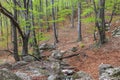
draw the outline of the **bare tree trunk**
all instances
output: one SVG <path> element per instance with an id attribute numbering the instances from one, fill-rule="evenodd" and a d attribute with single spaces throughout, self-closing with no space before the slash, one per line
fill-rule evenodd
<path id="1" fill-rule="evenodd" d="M 48 9 L 47 11 L 48 5 L 48 0 L 46 0 L 46 19 L 47 29 L 47 33 L 50 29 L 49 23 L 48 20 L 49 22 L 48 13 Z"/>
<path id="2" fill-rule="evenodd" d="M 39 14 L 39 21 L 40 31 L 40 35 L 39 35 L 41 39 L 43 36 L 43 25 L 41 20 L 42 20 L 43 15 L 41 14 Z M 39 12 L 42 13 L 43 9 L 42 0 L 40 0 L 39 6 L 40 4 L 39 8 Z"/>
<path id="3" fill-rule="evenodd" d="M 18 49 L 17 36 L 17 32 L 16 27 L 13 26 L 15 26 L 12 22 L 12 24 L 13 28 L 12 26 L 13 38 L 13 46 L 14 50 L 13 48 L 14 52 L 13 52 L 15 60 L 18 61 L 20 60 L 18 53 Z M 16 0 L 13 0 L 14 4 L 14 17 L 17 21 L 17 11 L 15 7 L 16 7 Z"/>
<path id="4" fill-rule="evenodd" d="M 71 28 L 74 28 L 74 5 L 72 3 L 72 9 L 71 20 Z"/>
<path id="5" fill-rule="evenodd" d="M 54 37 L 54 42 L 55 44 L 59 42 L 58 39 L 57 31 L 56 27 L 55 16 L 55 11 L 54 4 L 54 0 L 52 0 L 52 15 L 53 21 L 53 25 Z"/>
<path id="6" fill-rule="evenodd" d="M 25 28 L 26 28 L 24 36 L 22 39 L 23 39 L 23 43 L 22 50 L 22 55 L 28 55 L 28 42 L 30 34 L 30 26 L 31 28 L 30 23 L 28 20 L 29 20 L 29 0 L 23 0 L 24 2 L 25 14 L 24 12 L 26 24 Z"/>
<path id="7" fill-rule="evenodd" d="M 105 0 L 100 0 L 99 3 L 99 8 L 98 15 L 98 19 L 100 19 L 98 22 L 99 26 L 98 27 L 100 38 L 100 44 L 104 44 L 106 41 L 105 28 L 105 16 L 104 12 L 105 6 Z"/>
<path id="8" fill-rule="evenodd" d="M 32 32 L 33 42 L 33 54 L 36 58 L 40 59 L 41 57 L 39 50 L 38 44 L 37 43 L 36 34 L 34 26 L 35 26 L 34 21 L 34 15 L 32 11 L 31 15 L 31 19 L 32 19 L 31 25 L 33 28 Z M 31 10 L 33 10 L 33 5 L 32 0 L 31 0 L 30 4 L 31 2 Z M 36 59 L 35 58 L 35 60 L 36 60 Z"/>
<path id="9" fill-rule="evenodd" d="M 2 20 L 2 16 L 0 12 L 0 32 L 2 37 L 3 35 L 3 31 Z"/>
<path id="10" fill-rule="evenodd" d="M 81 27 L 81 2 L 78 0 L 78 41 L 81 41 L 82 40 Z"/>
<path id="11" fill-rule="evenodd" d="M 95 3 L 95 0 L 93 0 L 94 9 L 95 13 L 95 26 L 97 27 L 99 34 L 100 38 L 99 36 L 100 40 L 99 38 L 99 43 L 100 45 L 105 43 L 106 41 L 105 28 L 105 13 L 104 15 L 105 9 L 105 0 L 99 0 L 98 10 Z M 94 38 L 96 39 L 95 35 L 95 31 L 94 34 Z"/>

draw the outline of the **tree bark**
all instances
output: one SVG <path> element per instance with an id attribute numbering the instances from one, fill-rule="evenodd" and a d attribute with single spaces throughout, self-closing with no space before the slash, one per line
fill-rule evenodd
<path id="1" fill-rule="evenodd" d="M 52 0 L 52 15 L 53 21 L 53 25 L 54 37 L 54 42 L 55 44 L 59 42 L 58 39 L 57 31 L 56 27 L 55 18 L 55 11 L 54 4 L 54 0 Z"/>
<path id="2" fill-rule="evenodd" d="M 74 28 L 74 5 L 72 3 L 72 9 L 71 20 L 71 28 Z"/>
<path id="3" fill-rule="evenodd" d="M 81 27 L 81 2 L 78 0 L 78 41 L 81 41 L 82 40 Z"/>

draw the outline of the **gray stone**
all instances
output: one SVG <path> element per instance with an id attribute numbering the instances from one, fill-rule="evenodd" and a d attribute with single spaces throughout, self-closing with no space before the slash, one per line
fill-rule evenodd
<path id="1" fill-rule="evenodd" d="M 41 50 L 54 50 L 56 47 L 52 44 L 51 44 L 44 43 L 40 45 L 39 48 Z"/>
<path id="2" fill-rule="evenodd" d="M 4 63 L 0 65 L 0 68 L 4 68 L 11 69 L 12 68 L 12 64 L 8 63 Z"/>
<path id="3" fill-rule="evenodd" d="M 29 56 L 24 56 L 23 59 L 23 61 L 30 62 L 34 61 L 33 56 L 27 55 Z"/>
<path id="4" fill-rule="evenodd" d="M 57 80 L 57 76 L 59 75 L 50 75 L 48 78 L 48 80 Z"/>
<path id="5" fill-rule="evenodd" d="M 4 70 L 0 70 L 0 80 L 22 80 L 22 79 L 13 73 L 9 71 Z"/>
<path id="6" fill-rule="evenodd" d="M 73 47 L 70 49 L 72 52 L 76 52 L 78 50 L 77 47 Z"/>
<path id="7" fill-rule="evenodd" d="M 63 72 L 62 73 L 65 75 L 73 75 L 74 74 L 74 70 L 65 69 L 61 71 Z"/>
<path id="8" fill-rule="evenodd" d="M 114 68 L 111 66 L 107 64 L 106 65 L 108 65 L 106 68 L 101 69 L 102 71 L 100 72 L 101 73 L 99 78 L 99 80 L 120 80 L 120 67 Z M 105 65 L 105 64 L 104 64 Z"/>
<path id="9" fill-rule="evenodd" d="M 99 75 L 100 75 L 105 72 L 105 70 L 109 68 L 113 68 L 111 65 L 107 64 L 100 64 L 99 67 Z"/>
<path id="10" fill-rule="evenodd" d="M 63 55 L 59 50 L 54 50 L 51 55 L 52 58 L 56 59 L 60 59 L 64 56 Z"/>
<path id="11" fill-rule="evenodd" d="M 25 73 L 21 72 L 17 71 L 19 72 L 14 73 L 21 78 L 23 80 L 33 80 Z"/>
<path id="12" fill-rule="evenodd" d="M 51 65 L 52 73 L 56 74 L 60 72 L 60 67 L 61 69 L 59 62 L 53 62 Z"/>
<path id="13" fill-rule="evenodd" d="M 93 80 L 93 79 L 90 75 L 83 71 L 81 71 L 77 72 L 77 73 L 73 75 L 73 78 L 76 80 L 76 79 L 79 80 Z"/>
<path id="14" fill-rule="evenodd" d="M 49 76 L 47 80 L 65 80 L 62 74 L 58 75 L 57 74 L 53 74 Z"/>
<path id="15" fill-rule="evenodd" d="M 12 64 L 12 68 L 15 69 L 19 69 L 20 67 L 28 64 L 28 62 L 22 61 L 18 61 L 20 62 L 16 62 L 15 64 Z"/>

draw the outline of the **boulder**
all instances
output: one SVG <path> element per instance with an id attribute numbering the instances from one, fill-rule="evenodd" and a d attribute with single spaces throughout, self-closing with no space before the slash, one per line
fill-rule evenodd
<path id="1" fill-rule="evenodd" d="M 115 68 L 108 64 L 101 64 L 99 67 L 99 77 L 100 75 L 99 80 L 120 80 L 120 67 Z"/>
<path id="2" fill-rule="evenodd" d="M 64 80 L 64 78 L 62 74 L 58 75 L 57 74 L 53 74 L 49 76 L 47 80 Z"/>
<path id="3" fill-rule="evenodd" d="M 12 64 L 8 63 L 2 63 L 4 64 L 0 64 L 0 68 L 3 69 L 1 68 L 6 68 L 10 70 L 12 68 Z"/>
<path id="4" fill-rule="evenodd" d="M 59 75 L 50 75 L 47 80 L 57 80 L 57 76 Z"/>
<path id="5" fill-rule="evenodd" d="M 72 52 L 75 52 L 79 49 L 77 47 L 73 47 L 70 49 Z"/>
<path id="6" fill-rule="evenodd" d="M 28 62 L 22 61 L 18 61 L 20 62 L 16 62 L 15 64 L 12 64 L 12 69 L 19 69 L 20 67 L 28 64 Z"/>
<path id="7" fill-rule="evenodd" d="M 52 44 L 51 44 L 44 43 L 40 45 L 39 48 L 41 50 L 55 50 L 56 47 Z"/>
<path id="8" fill-rule="evenodd" d="M 58 59 L 58 60 L 62 58 L 63 56 L 63 54 L 58 50 L 54 50 L 51 55 L 50 57 L 55 58 L 53 59 Z"/>
<path id="9" fill-rule="evenodd" d="M 22 80 L 22 79 L 13 73 L 9 71 L 4 70 L 0 70 L 0 80 Z"/>
<path id="10" fill-rule="evenodd" d="M 30 62 L 34 61 L 34 60 L 33 56 L 27 55 L 28 56 L 23 56 L 23 61 Z"/>
<path id="11" fill-rule="evenodd" d="M 83 71 L 78 71 L 80 72 L 75 73 L 73 76 L 74 79 L 77 80 L 94 80 L 90 75 Z"/>
<path id="12" fill-rule="evenodd" d="M 100 64 L 99 67 L 99 75 L 100 75 L 106 71 L 106 69 L 113 68 L 110 64 Z"/>
<path id="13" fill-rule="evenodd" d="M 33 80 L 25 73 L 21 72 L 17 71 L 19 72 L 14 73 L 21 78 L 23 80 Z"/>
<path id="14" fill-rule="evenodd" d="M 60 71 L 60 67 L 61 69 L 59 62 L 53 62 L 51 65 L 52 72 L 50 73 L 58 74 Z"/>
<path id="15" fill-rule="evenodd" d="M 116 68 L 109 68 L 107 69 L 100 75 L 99 80 L 120 80 L 120 67 Z"/>

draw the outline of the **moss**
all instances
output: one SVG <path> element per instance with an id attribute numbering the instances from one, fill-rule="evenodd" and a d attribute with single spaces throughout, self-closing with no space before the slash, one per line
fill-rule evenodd
<path id="1" fill-rule="evenodd" d="M 120 71 L 112 75 L 112 77 L 120 77 Z"/>
<path id="2" fill-rule="evenodd" d="M 75 73 L 74 75 L 73 73 L 73 79 L 75 79 L 79 78 L 79 75 Z"/>

